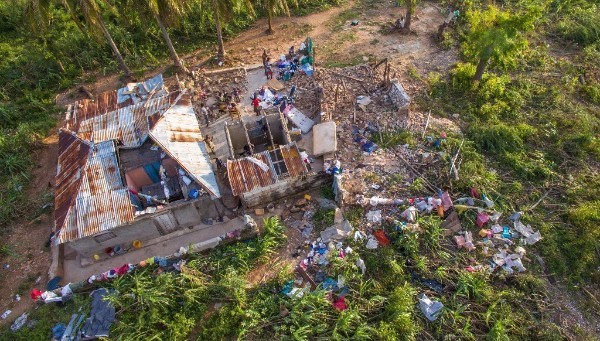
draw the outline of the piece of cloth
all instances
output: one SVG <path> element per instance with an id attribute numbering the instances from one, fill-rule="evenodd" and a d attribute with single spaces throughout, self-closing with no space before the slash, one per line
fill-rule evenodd
<path id="1" fill-rule="evenodd" d="M 82 329 L 83 336 L 88 337 L 108 337 L 111 324 L 115 321 L 115 310 L 114 306 L 104 299 L 111 293 L 105 288 L 101 288 L 94 291 L 89 295 L 92 297 L 92 307 L 90 313 L 90 315 Z"/>
<path id="2" fill-rule="evenodd" d="M 411 223 L 416 221 L 418 209 L 413 206 L 411 206 L 401 213 L 401 217 L 405 218 L 408 222 L 412 222 Z"/>
<path id="3" fill-rule="evenodd" d="M 56 276 L 48 282 L 46 289 L 47 291 L 51 291 L 59 288 L 60 286 L 60 284 L 59 284 L 62 279 L 60 276 Z"/>
<path id="4" fill-rule="evenodd" d="M 366 266 L 364 260 L 360 259 L 362 258 L 357 258 L 359 259 L 356 262 L 356 266 L 360 269 L 362 274 L 364 275 L 366 272 Z"/>
<path id="5" fill-rule="evenodd" d="M 33 289 L 30 293 L 30 297 L 34 300 L 41 298 L 42 294 L 42 292 L 41 291 L 37 289 Z"/>
<path id="6" fill-rule="evenodd" d="M 489 215 L 486 214 L 482 212 L 481 212 L 477 214 L 476 223 L 479 228 L 482 228 L 490 219 Z"/>
<path id="7" fill-rule="evenodd" d="M 25 324 L 27 320 L 28 316 L 28 314 L 26 313 L 24 313 L 18 317 L 10 327 L 11 331 L 15 332 L 22 328 Z"/>
<path id="8" fill-rule="evenodd" d="M 390 241 L 383 230 L 378 230 L 373 233 L 373 234 L 377 240 L 380 245 L 385 246 L 389 245 L 390 243 Z"/>
<path id="9" fill-rule="evenodd" d="M 370 222 L 376 223 L 380 223 L 382 219 L 381 210 L 376 210 L 374 211 L 369 211 L 366 216 L 367 220 Z"/>
<path id="10" fill-rule="evenodd" d="M 54 339 L 60 340 L 64 333 L 66 329 L 66 326 L 63 324 L 59 323 L 55 325 L 54 325 L 52 329 L 51 328 L 52 335 Z"/>
<path id="11" fill-rule="evenodd" d="M 346 302 L 345 304 L 345 300 L 344 296 L 341 296 L 333 302 L 333 306 L 336 310 L 341 311 L 345 310 L 348 308 Z"/>
<path id="12" fill-rule="evenodd" d="M 444 306 L 441 302 L 437 301 L 433 301 L 426 296 L 425 294 L 421 294 L 419 298 L 419 307 L 421 311 L 429 321 L 433 321 L 438 318 Z"/>
<path id="13" fill-rule="evenodd" d="M 371 249 L 375 249 L 378 247 L 378 243 L 377 239 L 373 236 L 371 235 L 368 240 L 365 246 L 366 248 Z"/>

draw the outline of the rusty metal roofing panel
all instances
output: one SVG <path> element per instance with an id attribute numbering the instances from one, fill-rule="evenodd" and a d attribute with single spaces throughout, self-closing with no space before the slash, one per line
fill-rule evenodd
<path id="1" fill-rule="evenodd" d="M 273 167 L 273 160 L 271 160 L 270 151 L 262 152 L 251 155 L 269 166 L 269 170 L 263 171 L 259 166 L 245 158 L 227 161 L 227 168 L 228 176 L 234 197 L 246 192 L 249 192 L 258 188 L 269 186 L 277 182 L 281 178 L 276 173 Z M 295 177 L 307 173 L 307 170 L 303 163 L 298 149 L 296 144 L 282 146 L 279 148 L 288 172 L 287 176 Z"/>
<path id="2" fill-rule="evenodd" d="M 259 167 L 259 166 L 245 158 L 234 160 L 228 160 L 227 165 L 227 170 L 232 190 L 234 196 L 238 196 L 243 193 L 251 191 L 257 188 L 264 187 L 275 183 L 276 179 L 276 176 L 270 164 L 268 157 L 267 152 L 261 152 L 252 156 L 268 165 L 269 169 L 265 171 Z"/>
<path id="3" fill-rule="evenodd" d="M 177 98 L 172 106 L 167 110 L 150 131 L 151 138 L 168 154 L 198 183 L 212 195 L 215 197 L 220 197 L 220 193 L 216 179 L 205 144 L 202 140 L 200 129 L 194 110 L 191 104 L 189 93 L 182 92 Z"/>
<path id="4" fill-rule="evenodd" d="M 77 101 L 70 106 L 66 116 L 66 128 L 74 132 L 82 139 L 100 142 L 112 139 L 120 140 L 125 147 L 138 147 L 147 137 L 148 129 L 148 121 L 147 117 L 155 114 L 159 111 L 158 116 L 168 108 L 171 98 L 163 88 L 163 79 L 161 74 L 140 83 L 130 83 L 125 87 L 118 90 L 109 91 L 99 94 L 95 100 L 86 99 Z"/>
<path id="5" fill-rule="evenodd" d="M 84 169 L 81 173 L 81 180 L 74 199 L 69 208 L 67 217 L 62 226 L 59 240 L 61 243 L 93 235 L 130 222 L 134 220 L 134 209 L 130 201 L 128 189 L 124 187 L 120 173 L 116 153 L 116 147 L 114 141 L 106 141 L 92 146 Z"/>
<path id="6" fill-rule="evenodd" d="M 124 187 L 120 174 L 119 167 L 116 155 L 116 149 L 114 141 L 107 141 L 93 145 L 83 176 L 83 180 L 79 189 L 78 197 L 85 196 L 91 196 Z"/>
<path id="7" fill-rule="evenodd" d="M 148 136 L 149 124 L 148 116 L 155 116 L 160 117 L 170 106 L 170 96 L 154 97 L 147 101 L 128 106 L 90 118 L 80 122 L 78 128 L 75 132 L 80 138 L 96 142 L 101 142 L 111 140 L 118 140 L 122 142 L 123 147 L 129 148 L 133 148 L 141 146 Z"/>
<path id="8" fill-rule="evenodd" d="M 76 202 L 78 239 L 94 235 L 128 223 L 134 221 L 134 208 L 131 203 L 128 188 L 122 188 L 90 196 L 84 196 L 78 197 Z"/>
<path id="9" fill-rule="evenodd" d="M 78 192 L 83 175 L 84 168 L 88 160 L 88 155 L 90 151 L 90 146 L 86 143 L 69 132 L 62 130 L 59 133 L 59 153 L 57 165 L 57 172 L 55 182 L 56 189 L 55 194 L 55 228 L 60 229 L 63 225 Z"/>
<path id="10" fill-rule="evenodd" d="M 295 144 L 291 145 L 282 146 L 280 149 L 287 168 L 288 172 L 291 177 L 295 177 L 303 174 L 307 172 L 307 170 L 301 157 L 297 146 Z"/>

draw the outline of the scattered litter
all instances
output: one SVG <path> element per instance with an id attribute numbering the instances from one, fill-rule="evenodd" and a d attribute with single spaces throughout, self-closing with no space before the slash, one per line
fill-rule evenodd
<path id="1" fill-rule="evenodd" d="M 401 217 L 405 218 L 408 222 L 415 222 L 417 217 L 417 214 L 418 210 L 413 206 L 408 207 L 405 211 L 401 213 Z"/>
<path id="2" fill-rule="evenodd" d="M 402 205 L 405 201 L 401 199 L 390 199 L 382 198 L 375 196 L 374 196 L 369 199 L 362 200 L 358 203 L 365 207 L 368 204 L 375 207 L 375 206 L 380 205 Z"/>
<path id="3" fill-rule="evenodd" d="M 378 242 L 376 238 L 374 236 L 370 235 L 368 240 L 365 246 L 366 248 L 371 249 L 376 249 L 378 246 Z"/>
<path id="4" fill-rule="evenodd" d="M 529 224 L 526 226 L 519 221 L 515 221 L 514 226 L 515 230 L 518 232 L 525 238 L 524 241 L 526 245 L 532 245 L 536 243 L 540 240 L 542 239 L 541 233 L 538 231 L 534 231 Z"/>
<path id="5" fill-rule="evenodd" d="M 381 210 L 377 210 L 375 211 L 369 211 L 366 216 L 368 221 L 371 222 L 376 223 L 380 223 L 382 219 Z"/>
<path id="6" fill-rule="evenodd" d="M 522 215 L 524 213 L 520 211 L 517 212 L 515 212 L 510 215 L 509 218 L 510 219 L 513 221 L 518 221 Z"/>
<path id="7" fill-rule="evenodd" d="M 332 304 L 333 306 L 336 310 L 341 311 L 345 310 L 348 308 L 346 303 L 345 302 L 345 297 L 343 296 L 339 296 Z"/>
<path id="8" fill-rule="evenodd" d="M 428 287 L 433 290 L 437 292 L 437 293 L 441 293 L 443 289 L 443 285 L 438 281 L 434 279 L 421 279 L 421 282 Z"/>
<path id="9" fill-rule="evenodd" d="M 64 334 L 66 329 L 66 327 L 64 324 L 58 323 L 51 328 L 53 339 L 60 340 Z"/>
<path id="10" fill-rule="evenodd" d="M 520 272 L 526 271 L 526 269 L 523 265 L 521 259 L 521 255 L 516 253 L 509 254 L 507 250 L 499 250 L 501 251 L 493 256 L 493 262 L 496 266 L 492 266 L 492 271 L 497 266 L 501 266 L 508 274 L 512 274 L 514 272 L 513 268 Z"/>
<path id="11" fill-rule="evenodd" d="M 492 201 L 483 194 L 481 196 L 483 201 L 484 201 L 487 207 L 490 208 L 494 207 L 494 202 Z"/>
<path id="12" fill-rule="evenodd" d="M 2 319 L 6 319 L 12 312 L 11 310 L 7 310 L 1 315 L 0 316 Z"/>
<path id="13" fill-rule="evenodd" d="M 11 331 L 15 332 L 22 328 L 25 324 L 26 323 L 28 318 L 28 314 L 26 313 L 24 313 L 18 317 L 10 327 Z"/>
<path id="14" fill-rule="evenodd" d="M 356 262 L 357 267 L 360 269 L 363 275 L 366 273 L 366 266 L 364 260 L 363 261 L 360 257 Z"/>
<path id="15" fill-rule="evenodd" d="M 355 230 L 354 237 L 354 241 L 356 241 L 361 240 L 366 238 L 366 235 L 362 232 L 358 230 L 356 232 Z"/>
<path id="16" fill-rule="evenodd" d="M 435 321 L 439 316 L 444 306 L 441 302 L 437 301 L 433 301 L 429 299 L 424 293 L 419 296 L 419 307 L 421 311 L 429 321 Z"/>
<path id="17" fill-rule="evenodd" d="M 373 233 L 373 234 L 377 240 L 379 245 L 385 246 L 389 245 L 391 241 L 390 240 L 386 235 L 384 231 L 382 230 L 378 230 Z"/>
<path id="18" fill-rule="evenodd" d="M 477 215 L 476 222 L 477 226 L 481 228 L 482 227 L 490 220 L 490 216 L 482 212 L 479 212 Z"/>

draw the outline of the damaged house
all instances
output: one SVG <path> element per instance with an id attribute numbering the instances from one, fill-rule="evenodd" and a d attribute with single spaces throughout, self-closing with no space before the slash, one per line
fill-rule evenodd
<path id="1" fill-rule="evenodd" d="M 233 195 L 240 198 L 245 207 L 254 207 L 270 203 L 291 195 L 324 185 L 331 182 L 332 176 L 324 172 L 328 158 L 332 158 L 336 149 L 335 140 L 335 122 L 327 122 L 315 125 L 309 118 L 303 117 L 303 123 L 293 124 L 288 118 L 295 113 L 303 116 L 296 108 L 259 116 L 252 122 L 237 121 L 225 125 L 225 133 L 229 149 L 230 157 L 227 163 L 227 172 Z M 292 139 L 291 129 L 294 133 Z"/>
<path id="2" fill-rule="evenodd" d="M 132 83 L 121 89 L 100 94 L 95 100 L 80 100 L 68 106 L 65 125 L 59 131 L 59 152 L 56 178 L 55 211 L 55 242 L 63 245 L 64 256 L 75 253 L 83 264 L 92 257 L 104 255 L 106 249 L 118 245 L 123 249 L 151 244 L 165 235 L 200 225 L 204 219 L 218 217 L 216 200 L 221 194 L 189 95 L 184 91 L 169 92 L 163 83 L 162 74 L 140 83 Z"/>

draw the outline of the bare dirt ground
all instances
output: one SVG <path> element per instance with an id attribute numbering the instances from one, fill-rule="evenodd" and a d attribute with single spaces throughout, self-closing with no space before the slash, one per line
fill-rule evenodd
<path id="1" fill-rule="evenodd" d="M 443 49 L 433 38 L 438 26 L 445 18 L 446 11 L 429 2 L 420 2 L 413 17 L 412 33 L 406 36 L 390 30 L 390 24 L 406 11 L 403 7 L 395 7 L 395 1 L 391 0 L 375 4 L 359 5 L 357 1 L 349 1 L 340 7 L 302 17 L 280 17 L 273 20 L 274 35 L 265 35 L 266 20 L 259 20 L 250 28 L 226 43 L 228 62 L 224 67 L 251 65 L 261 63 L 261 54 L 265 48 L 273 60 L 286 53 L 291 45 L 297 45 L 309 35 L 315 43 L 316 66 L 343 66 L 378 61 L 387 58 L 401 72 L 396 75 L 410 95 L 418 93 L 425 84 L 421 79 L 431 72 L 446 73 L 458 59 L 456 49 Z M 8 269 L 0 268 L 0 314 L 10 308 L 14 313 L 6 320 L 0 320 L 0 324 L 11 321 L 34 304 L 27 294 L 34 287 L 44 287 L 48 280 L 46 272 L 50 263 L 49 249 L 43 247 L 53 226 L 52 208 L 36 219 L 28 218 L 15 224 L 12 232 L 4 237 L 3 245 L 9 245 L 14 254 L 8 255 L 0 254 L 0 263 L 10 265 Z M 28 210 L 37 211 L 42 203 L 40 199 L 49 191 L 48 184 L 53 184 L 58 151 L 57 136 L 54 134 L 43 141 L 43 146 L 36 155 L 37 167 L 34 172 L 28 194 L 33 203 Z M 288 247 L 274 256 L 275 260 L 251 272 L 248 277 L 249 282 L 257 284 L 272 278 L 285 266 L 292 266 L 298 261 L 291 256 L 303 239 L 295 228 L 288 231 Z M 596 316 L 587 323 L 583 319 L 577 303 L 570 299 L 564 289 L 551 286 L 552 296 L 565 298 L 557 300 L 557 318 L 560 324 L 568 329 L 585 328 L 593 333 Z M 94 94 L 110 90 L 122 85 L 120 78 L 116 75 L 98 78 L 96 82 L 84 85 Z M 193 71 L 205 63 L 208 52 L 199 50 L 183 57 L 186 63 Z M 79 90 L 73 89 L 57 96 L 57 105 L 64 105 L 84 96 Z M 439 118 L 432 118 L 432 124 L 450 125 L 453 123 Z M 146 72 L 147 76 L 166 71 L 168 65 Z M 13 298 L 16 293 L 21 293 L 22 300 L 16 303 Z M 172 78 L 165 81 L 172 86 L 176 80 Z M 358 25 L 351 25 L 351 20 L 358 20 Z M 421 112 L 416 111 L 412 114 L 424 116 Z M 34 283 L 40 277 L 39 285 Z"/>
<path id="2" fill-rule="evenodd" d="M 42 145 L 33 158 L 37 161 L 27 193 L 31 201 L 26 210 L 28 218 L 16 223 L 8 234 L 3 236 L 2 245 L 10 249 L 9 254 L 1 256 L 2 269 L 0 271 L 0 309 L 2 313 L 10 309 L 12 313 L 7 320 L 0 320 L 0 324 L 10 321 L 31 308 L 34 303 L 29 297 L 29 293 L 34 287 L 43 289 L 48 281 L 47 271 L 51 261 L 50 249 L 45 245 L 53 226 L 52 206 L 42 211 L 41 206 L 52 202 L 52 197 L 47 193 L 51 193 L 56 171 L 56 162 L 58 154 L 58 136 L 54 134 L 41 141 Z M 15 300 L 15 295 L 21 295 L 21 301 Z"/>

